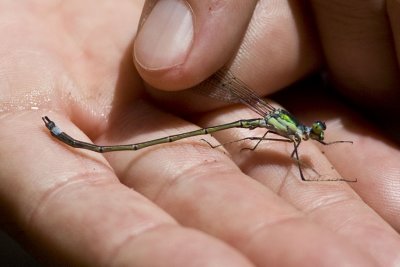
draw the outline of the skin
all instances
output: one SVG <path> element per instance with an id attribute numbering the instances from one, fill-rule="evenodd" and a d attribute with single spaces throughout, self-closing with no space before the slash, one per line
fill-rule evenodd
<path id="1" fill-rule="evenodd" d="M 63 4 L 46 1 L 19 4 L 15 1 L 0 2 L 0 24 L 2 35 L 0 73 L 0 187 L 2 226 L 46 264 L 157 266 L 358 266 L 392 266 L 400 263 L 399 178 L 400 174 L 399 147 L 355 108 L 321 92 L 320 84 L 301 84 L 284 95 L 279 102 L 303 121 L 325 120 L 327 124 L 326 140 L 353 140 L 354 145 L 342 144 L 326 147 L 307 141 L 300 146 L 301 160 L 324 177 L 356 178 L 357 182 L 301 182 L 296 165 L 289 158 L 292 147 L 288 144 L 265 142 L 255 152 L 241 151 L 248 143 L 237 143 L 213 150 L 197 137 L 133 152 L 125 152 L 103 155 L 68 147 L 52 138 L 40 119 L 46 114 L 66 132 L 75 138 L 100 144 L 133 143 L 244 118 L 257 116 L 243 106 L 225 107 L 206 111 L 209 102 L 202 102 L 203 112 L 186 120 L 161 110 L 142 93 L 146 90 L 177 91 L 195 85 L 229 62 L 233 72 L 261 95 L 270 94 L 322 68 L 322 62 L 326 62 L 332 81 L 342 93 L 366 106 L 383 107 L 395 112 L 398 83 L 398 58 L 400 29 L 396 26 L 400 9 L 398 1 L 387 1 L 388 17 L 382 1 L 369 1 L 362 9 L 358 8 L 360 1 L 349 1 L 311 1 L 309 6 L 299 6 L 298 1 L 246 2 L 247 6 L 237 5 L 243 1 L 188 1 L 196 18 L 195 39 L 184 63 L 152 71 L 138 61 L 135 52 L 135 38 L 143 3 L 132 1 L 119 1 L 118 5 L 93 1 L 69 1 Z M 230 130 L 206 138 L 215 145 L 250 136 L 262 136 L 263 130 L 250 131 Z M 218 31 L 216 25 L 239 30 Z M 306 176 L 315 177 L 311 168 L 305 168 Z M 315 15 L 315 23 L 309 18 L 312 11 Z M 143 19 L 151 9 L 145 8 Z M 276 12 L 265 13 L 273 7 Z"/>

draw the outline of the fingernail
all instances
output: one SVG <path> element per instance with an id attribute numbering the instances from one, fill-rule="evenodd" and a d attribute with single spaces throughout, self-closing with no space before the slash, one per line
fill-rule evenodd
<path id="1" fill-rule="evenodd" d="M 134 54 L 136 60 L 144 69 L 163 69 L 181 64 L 185 61 L 186 57 L 192 43 L 193 35 L 193 26 L 192 11 L 187 3 L 182 0 L 159 0 L 145 21 L 140 30 L 135 41 Z"/>

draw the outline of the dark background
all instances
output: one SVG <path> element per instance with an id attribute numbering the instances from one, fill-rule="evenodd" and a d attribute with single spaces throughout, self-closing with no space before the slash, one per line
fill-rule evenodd
<path id="1" fill-rule="evenodd" d="M 4 267 L 15 266 L 28 266 L 39 267 L 41 266 L 35 259 L 22 249 L 20 245 L 6 234 L 6 233 L 0 230 L 0 266 Z"/>

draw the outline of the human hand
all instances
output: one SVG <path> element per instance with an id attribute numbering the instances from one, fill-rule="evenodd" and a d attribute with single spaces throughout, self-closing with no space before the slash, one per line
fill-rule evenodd
<path id="1" fill-rule="evenodd" d="M 187 122 L 159 111 L 143 100 L 138 100 L 142 89 L 141 81 L 132 67 L 129 46 L 141 8 L 129 2 L 101 6 L 96 2 L 83 4 L 70 2 L 58 10 L 42 4 L 31 13 L 19 6 L 8 6 L 12 18 L 17 14 L 31 23 L 16 23 L 6 28 L 9 35 L 5 58 L 8 81 L 3 91 L 0 137 L 1 197 L 7 205 L 3 213 L 25 232 L 29 243 L 56 260 L 89 265 L 119 264 L 123 262 L 139 266 L 186 266 L 199 265 L 244 266 L 274 264 L 279 265 L 326 264 L 355 263 L 366 266 L 374 261 L 383 264 L 394 262 L 398 248 L 398 236 L 384 221 L 367 207 L 345 183 L 301 183 L 296 168 L 282 156 L 282 147 L 261 150 L 247 155 L 230 149 L 235 163 L 228 156 L 194 139 L 134 152 L 122 152 L 103 156 L 90 152 L 73 149 L 51 139 L 39 118 L 47 113 L 66 132 L 77 138 L 104 144 L 143 141 L 196 128 Z M 390 172 L 399 169 L 394 157 L 398 151 L 388 149 L 390 144 L 382 143 L 379 134 L 365 146 L 357 145 L 367 139 L 359 128 L 365 125 L 358 121 L 351 129 L 338 127 L 328 133 L 331 138 L 347 138 L 356 141 L 354 146 L 325 149 L 339 173 L 359 179 L 353 186 L 358 194 L 371 194 L 383 188 L 396 192 L 396 187 L 370 187 L 371 181 L 389 181 L 387 174 L 379 173 L 359 158 L 369 151 L 379 150 Z M 204 115 L 199 124 L 204 125 L 226 122 L 246 112 L 224 109 Z M 331 165 L 314 146 L 307 145 L 302 150 L 319 170 L 326 171 Z M 396 198 L 383 201 L 380 197 L 375 209 L 383 213 L 389 204 L 396 208 Z M 344 153 L 357 167 L 349 169 L 348 162 L 338 156 Z M 222 141 L 234 139 L 230 132 L 217 137 Z M 384 218 L 396 228 L 396 216 Z M 343 110 L 343 117 L 354 116 Z M 378 237 L 371 236 L 371 228 Z M 191 230 L 180 225 L 200 230 Z M 234 164 L 242 168 L 243 174 Z"/>
<path id="2" fill-rule="evenodd" d="M 0 154 L 0 194 L 2 202 L 2 222 L 30 250 L 36 253 L 46 265 L 93 266 L 208 266 L 252 266 L 245 258 L 232 248 L 212 236 L 179 225 L 175 219 L 138 192 L 121 183 L 111 166 L 103 156 L 71 149 L 52 139 L 40 120 L 41 116 L 48 114 L 56 119 L 75 135 L 82 132 L 72 122 L 76 123 L 93 138 L 109 135 L 111 124 L 124 109 L 135 107 L 134 101 L 142 89 L 141 81 L 133 67 L 131 55 L 131 43 L 141 11 L 141 3 L 130 1 L 109 2 L 89 1 L 70 1 L 56 4 L 52 1 L 26 4 L 10 1 L 0 4 L 3 39 L 2 45 L 0 122 L 0 143 L 2 147 Z"/>
<path id="3" fill-rule="evenodd" d="M 356 1 L 312 1 L 309 6 L 301 6 L 299 1 L 280 2 L 259 1 L 252 16 L 249 27 L 245 34 L 235 34 L 234 30 L 242 29 L 246 26 L 248 15 L 238 16 L 234 9 L 249 10 L 254 2 L 247 1 L 245 7 L 236 5 L 209 7 L 209 19 L 203 22 L 196 12 L 198 3 L 188 1 L 195 6 L 194 42 L 189 47 L 185 60 L 176 65 L 168 61 L 170 67 L 147 67 L 146 60 L 159 63 L 163 58 L 157 58 L 152 49 L 146 50 L 146 45 L 151 45 L 139 35 L 135 48 L 136 67 L 149 86 L 152 95 L 158 97 L 161 103 L 169 102 L 178 103 L 176 93 L 171 97 L 150 87 L 171 91 L 192 86 L 225 64 L 252 89 L 264 96 L 276 91 L 323 67 L 328 70 L 330 82 L 356 103 L 369 107 L 379 119 L 380 124 L 374 127 L 363 121 L 364 114 L 358 106 L 350 104 L 347 108 L 329 93 L 322 93 L 321 86 L 303 84 L 295 90 L 289 90 L 278 101 L 303 120 L 310 122 L 317 119 L 327 120 L 328 129 L 326 135 L 327 140 L 354 140 L 354 145 L 338 145 L 334 147 L 321 147 L 312 153 L 302 144 L 301 153 L 306 154 L 323 173 L 333 165 L 345 179 L 358 179 L 349 186 L 367 205 L 361 205 L 356 210 L 341 199 L 355 199 L 338 187 L 326 195 L 325 185 L 307 183 L 305 191 L 300 192 L 298 184 L 284 194 L 280 189 L 285 182 L 272 180 L 271 177 L 286 177 L 282 174 L 269 174 L 266 168 L 281 160 L 263 155 L 263 160 L 257 160 L 257 150 L 249 160 L 234 145 L 226 146 L 235 161 L 245 173 L 271 188 L 296 207 L 305 212 L 318 204 L 321 214 L 318 219 L 331 229 L 341 228 L 339 222 L 346 222 L 346 239 L 359 240 L 359 246 L 371 251 L 379 251 L 380 256 L 375 256 L 382 265 L 389 265 L 397 260 L 398 235 L 392 232 L 387 235 L 389 239 L 380 244 L 370 234 L 379 223 L 368 224 L 370 217 L 380 220 L 376 215 L 360 215 L 359 210 L 372 208 L 398 232 L 399 226 L 399 201 L 397 194 L 399 187 L 399 148 L 385 135 L 391 131 L 396 134 L 396 129 L 391 129 L 392 116 L 385 120 L 387 114 L 396 114 L 399 83 L 398 67 L 399 63 L 398 21 L 399 5 L 396 1 L 383 1 L 363 3 Z M 199 123 L 204 127 L 248 117 L 237 112 L 231 117 L 225 113 L 221 119 L 215 114 L 209 115 Z M 186 104 L 182 110 L 206 110 L 211 108 L 209 102 L 189 99 L 185 96 Z M 235 130 L 236 135 L 225 133 L 218 135 L 219 141 L 223 143 L 253 135 L 260 136 L 264 133 L 246 132 L 239 134 Z M 313 161 L 322 157 L 319 151 L 323 149 L 328 160 L 321 166 Z M 335 212 L 329 208 L 336 200 L 343 211 Z M 219 27 L 206 26 L 218 20 L 222 21 Z M 351 228 L 357 236 L 347 235 Z M 238 52 L 232 56 L 231 51 L 238 47 Z M 392 248 L 381 249 L 388 243 Z M 201 51 L 211 47 L 206 53 Z M 330 224 L 334 217 L 336 223 Z M 271 172 L 277 172 L 275 167 Z"/>

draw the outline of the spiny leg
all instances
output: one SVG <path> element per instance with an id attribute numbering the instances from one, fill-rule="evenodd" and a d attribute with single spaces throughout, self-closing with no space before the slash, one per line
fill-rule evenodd
<path id="1" fill-rule="evenodd" d="M 310 182 L 311 181 L 318 181 L 320 180 L 315 180 L 311 179 L 309 180 L 304 178 L 303 172 L 301 167 L 302 163 L 299 158 L 298 149 L 300 142 L 294 142 L 294 149 L 292 153 L 291 152 L 291 157 L 297 162 L 300 175 L 301 175 L 301 179 L 304 181 Z M 334 178 L 336 179 L 325 179 L 320 181 L 348 181 L 349 180 L 338 178 Z M 307 166 L 314 172 L 319 176 L 321 177 L 322 175 L 313 168 L 311 166 Z M 354 182 L 353 180 L 352 182 Z"/>
<path id="2" fill-rule="evenodd" d="M 212 148 L 214 148 L 212 149 L 225 145 L 223 144 L 214 145 L 210 143 L 210 142 L 203 138 L 201 139 L 200 140 L 206 143 Z"/>
<path id="3" fill-rule="evenodd" d="M 326 146 L 334 144 L 343 143 L 348 143 L 353 144 L 353 141 L 343 140 L 334 141 L 330 142 L 325 142 L 320 140 L 316 140 L 320 143 Z M 336 178 L 338 179 L 334 179 L 326 180 L 327 181 L 338 181 L 353 182 L 357 182 L 357 178 L 354 180 L 350 180 L 343 178 Z"/>
<path id="4" fill-rule="evenodd" d="M 298 153 L 298 148 L 301 142 L 302 141 L 295 142 L 297 141 L 292 140 L 293 144 L 294 144 L 294 148 L 291 154 L 291 158 L 295 160 L 297 163 L 300 175 L 302 180 L 305 181 L 309 181 L 311 180 L 306 180 L 304 177 Z"/>
<path id="5" fill-rule="evenodd" d="M 255 150 L 257 146 L 262 142 L 260 141 L 274 141 L 289 142 L 293 142 L 289 139 L 277 138 L 265 138 L 265 136 L 269 133 L 275 133 L 271 131 L 267 131 L 262 137 L 247 137 L 236 140 L 230 141 L 222 144 L 214 145 L 212 144 L 208 141 L 204 139 L 199 139 L 202 141 L 208 144 L 211 148 L 215 148 L 227 145 L 234 143 L 239 142 L 246 140 L 256 140 L 258 141 L 256 145 L 254 147 L 250 148 L 243 148 L 240 150 L 247 150 L 245 149 L 251 150 Z"/>
<path id="6" fill-rule="evenodd" d="M 326 146 L 329 145 L 341 143 L 348 143 L 353 144 L 353 141 L 345 140 L 332 141 L 330 142 L 325 142 L 321 140 L 316 140 L 320 143 Z"/>
<path id="7" fill-rule="evenodd" d="M 269 133 L 275 133 L 272 131 L 268 131 L 261 137 L 248 137 L 232 141 L 222 144 L 217 145 L 213 145 L 208 141 L 204 139 L 200 139 L 203 141 L 207 143 L 211 148 L 215 148 L 229 144 L 230 144 L 246 140 L 256 140 L 258 141 L 256 145 L 252 148 L 242 148 L 242 150 L 246 150 L 247 149 L 252 151 L 256 149 L 261 142 L 262 141 L 272 141 L 289 142 L 294 144 L 294 148 L 291 154 L 291 158 L 297 163 L 300 175 L 302 180 L 310 182 L 311 181 L 317 181 L 315 180 L 311 180 L 305 179 L 302 169 L 301 165 L 304 164 L 299 160 L 298 148 L 301 142 L 297 142 L 291 139 L 285 138 L 266 138 L 265 136 Z M 324 181 L 347 181 L 354 182 L 356 181 L 341 179 L 337 178 L 339 179 L 323 180 Z M 318 175 L 321 176 L 321 174 L 317 172 L 313 167 L 307 166 L 309 168 Z"/>
<path id="8" fill-rule="evenodd" d="M 292 153 L 291 154 L 291 158 L 297 162 L 301 178 L 304 181 L 310 181 L 305 179 L 301 168 L 301 163 L 299 159 L 298 151 L 297 149 L 300 144 L 300 142 L 296 142 L 293 140 L 289 138 L 266 138 L 266 137 L 268 133 L 272 133 L 277 134 L 274 132 L 269 130 L 261 137 L 248 137 L 233 141 L 221 145 L 213 146 L 208 141 L 204 140 L 202 141 L 204 141 L 214 148 L 220 146 L 236 142 L 247 140 L 258 140 L 254 147 L 250 148 L 242 148 L 241 151 L 245 150 L 249 150 L 254 151 L 262 141 L 276 141 L 293 143 L 294 145 L 294 149 Z M 312 168 L 313 171 L 319 175 L 319 173 Z"/>
<path id="9" fill-rule="evenodd" d="M 302 163 L 299 158 L 298 152 L 298 148 L 301 142 L 296 142 L 296 141 L 289 138 L 268 138 L 264 137 L 269 133 L 273 133 L 276 134 L 276 133 L 272 131 L 268 131 L 261 137 L 248 137 L 230 142 L 229 143 L 237 142 L 245 140 L 258 140 L 258 141 L 254 147 L 250 148 L 242 148 L 241 151 L 244 150 L 250 150 L 252 151 L 256 149 L 261 142 L 262 141 L 276 141 L 293 143 L 294 145 L 294 149 L 291 154 L 291 158 L 297 163 L 300 175 L 302 180 L 305 181 L 314 181 L 312 180 L 306 180 L 304 177 L 303 172 L 301 166 Z M 314 168 L 310 167 L 317 175 L 320 175 Z"/>
<path id="10" fill-rule="evenodd" d="M 298 148 L 300 144 L 300 142 L 295 142 L 294 140 L 287 138 L 266 138 L 266 137 L 268 133 L 272 133 L 276 134 L 276 133 L 272 131 L 268 131 L 261 137 L 248 137 L 232 141 L 222 144 L 217 145 L 213 145 L 208 141 L 204 139 L 200 139 L 205 142 L 212 148 L 214 148 L 246 140 L 256 140 L 258 141 L 253 148 L 242 148 L 241 151 L 244 150 L 249 150 L 254 151 L 262 141 L 273 141 L 286 142 L 293 143 L 294 145 L 294 149 L 291 154 L 291 158 L 297 163 L 300 175 L 302 180 L 305 181 L 314 181 L 312 180 L 306 180 L 304 177 L 303 172 L 301 166 L 302 163 L 299 158 L 298 152 Z M 310 167 L 317 175 L 320 175 L 314 168 Z"/>
<path id="11" fill-rule="evenodd" d="M 266 138 L 267 134 L 270 133 L 280 136 L 282 136 L 273 131 L 269 130 L 261 137 L 249 137 L 238 140 L 238 141 L 247 140 L 258 140 L 258 142 L 251 148 L 242 148 L 241 151 L 244 150 L 249 150 L 254 151 L 262 141 L 273 141 L 288 142 L 292 142 L 294 141 L 286 137 L 282 138 Z"/>
<path id="12" fill-rule="evenodd" d="M 322 140 L 315 140 L 322 144 L 326 146 L 334 144 L 343 143 L 348 143 L 353 144 L 353 141 L 347 140 L 340 140 L 328 142 L 326 142 Z M 353 180 L 349 180 L 342 178 L 338 178 L 336 179 L 324 180 L 327 181 L 340 181 L 353 182 L 357 182 L 357 179 Z"/>
<path id="13" fill-rule="evenodd" d="M 297 142 L 289 138 L 268 138 L 264 137 L 269 133 L 276 133 L 272 131 L 268 131 L 261 137 L 248 137 L 233 141 L 229 142 L 230 143 L 237 142 L 245 140 L 258 140 L 258 141 L 254 147 L 250 148 L 243 148 L 240 150 L 250 150 L 252 151 L 256 149 L 261 142 L 262 141 L 273 141 L 286 142 L 293 143 L 294 145 L 294 149 L 291 154 L 291 158 L 297 163 L 300 175 L 302 180 L 305 181 L 314 181 L 312 180 L 306 180 L 304 177 L 303 172 L 301 166 L 302 163 L 299 158 L 298 149 L 300 142 Z M 317 175 L 320 175 L 314 168 L 310 167 Z M 205 141 L 208 143 L 210 142 Z M 217 145 L 220 146 L 222 145 Z"/>
<path id="14" fill-rule="evenodd" d="M 245 139 L 252 140 L 256 140 L 258 139 L 258 142 L 251 148 L 242 148 L 241 151 L 245 150 L 249 150 L 254 151 L 263 140 L 263 139 L 267 139 L 264 137 L 268 136 L 266 135 L 271 132 L 269 129 L 268 132 L 267 130 L 261 138 L 257 139 L 259 138 L 256 139 L 251 139 L 251 137 L 245 138 L 241 140 L 247 140 Z"/>
<path id="15" fill-rule="evenodd" d="M 321 174 L 313 168 L 301 162 L 299 157 L 298 148 L 301 142 L 293 140 L 289 138 L 266 138 L 268 133 L 272 133 L 277 134 L 272 131 L 268 131 L 261 137 L 248 137 L 232 141 L 222 144 L 217 145 L 213 145 L 205 139 L 201 140 L 205 142 L 211 147 L 214 148 L 229 144 L 246 140 L 256 140 L 258 141 L 254 147 L 250 148 L 243 148 L 240 150 L 251 150 L 251 151 L 255 150 L 262 141 L 272 141 L 289 142 L 294 144 L 294 148 L 291 154 L 291 158 L 297 163 L 300 175 L 302 180 L 310 182 L 311 181 L 319 181 L 310 179 L 312 180 L 305 179 L 302 169 L 302 165 L 304 165 L 312 170 L 316 175 L 321 176 Z M 325 179 L 320 181 L 338 181 L 355 182 L 358 180 L 350 180 L 338 178 L 333 179 Z M 329 143 L 321 142 L 322 144 L 327 145 L 339 143 L 352 143 L 352 141 L 335 141 Z"/>
<path id="16" fill-rule="evenodd" d="M 243 148 L 240 150 L 250 150 L 252 151 L 256 149 L 262 140 L 263 141 L 272 141 L 285 142 L 289 142 L 289 143 L 293 142 L 292 140 L 284 138 L 274 138 L 256 137 L 246 137 L 248 138 L 244 138 L 236 141 L 251 140 L 258 140 L 257 144 L 254 147 L 250 148 Z"/>
<path id="17" fill-rule="evenodd" d="M 306 182 L 315 181 L 317 180 L 309 180 L 305 179 L 303 174 L 301 166 L 301 162 L 299 158 L 298 152 L 298 148 L 300 144 L 300 142 L 297 143 L 297 146 L 295 141 L 294 144 L 294 149 L 292 153 L 291 152 L 291 157 L 296 161 L 297 161 L 300 174 L 303 181 L 308 181 Z M 357 182 L 357 178 L 356 180 L 349 180 L 342 178 L 336 178 L 332 179 L 324 179 L 320 181 L 338 181 L 353 182 Z M 346 143 L 351 142 L 352 144 L 352 141 L 334 141 L 336 142 L 328 143 L 324 143 L 327 145 L 337 143 Z M 314 168 L 311 167 L 311 168 L 317 175 L 321 176 L 321 174 L 317 172 Z"/>

